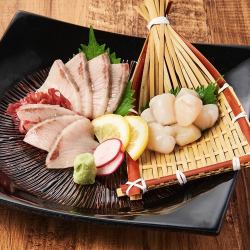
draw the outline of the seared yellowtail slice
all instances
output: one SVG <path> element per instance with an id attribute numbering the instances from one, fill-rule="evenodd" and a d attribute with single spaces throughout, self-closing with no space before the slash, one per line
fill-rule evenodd
<path id="1" fill-rule="evenodd" d="M 89 75 L 88 66 L 87 60 L 85 56 L 81 51 L 80 53 L 74 56 L 71 60 L 66 63 L 66 66 L 69 72 L 73 78 L 79 89 L 80 98 L 81 106 L 81 112 L 85 117 L 92 118 L 92 109 L 93 103 L 92 105 L 93 96 L 90 79 Z"/>
<path id="2" fill-rule="evenodd" d="M 105 53 L 92 59 L 88 62 L 89 68 L 90 77 L 92 85 L 93 95 L 93 118 L 99 117 L 100 116 L 104 114 L 107 108 L 109 98 L 110 84 L 110 61 L 108 56 L 107 53 Z"/>
<path id="3" fill-rule="evenodd" d="M 54 88 L 57 90 L 59 90 L 61 94 L 69 100 L 71 104 L 74 111 L 80 113 L 81 113 L 81 106 L 79 90 L 78 86 L 68 72 L 67 68 L 65 66 L 61 60 L 56 60 L 53 64 L 51 68 L 47 78 L 43 85 L 36 91 L 39 92 L 47 92 L 49 88 Z"/>
<path id="4" fill-rule="evenodd" d="M 61 131 L 67 126 L 73 122 L 82 118 L 81 116 L 75 115 L 62 115 L 64 116 L 59 116 L 49 119 L 43 121 L 35 125 L 30 129 L 29 130 L 25 136 L 24 141 L 29 144 L 33 146 L 41 149 L 47 151 L 49 151 L 52 145 Z"/>
<path id="5" fill-rule="evenodd" d="M 73 167 L 73 163 L 75 158 L 78 154 L 85 153 L 93 153 L 98 144 L 93 138 L 94 138 L 93 132 L 93 128 L 91 122 L 87 118 L 83 118 L 72 123 L 68 126 L 61 132 L 52 146 L 50 151 L 46 159 L 46 164 L 47 168 L 59 169 Z"/>
<path id="6" fill-rule="evenodd" d="M 18 107 L 17 114 L 18 118 L 22 121 L 28 121 L 36 123 L 39 122 L 44 121 L 44 120 L 58 116 L 67 115 L 75 115 L 75 112 L 72 111 L 68 109 L 61 107 L 57 105 L 41 104 L 25 104 L 27 105 L 22 105 L 19 109 Z"/>
<path id="7" fill-rule="evenodd" d="M 108 103 L 107 112 L 110 113 L 114 112 L 116 109 L 120 101 L 126 85 L 128 79 L 129 69 L 129 65 L 126 63 L 122 63 L 120 64 L 111 64 L 110 69 L 111 67 L 111 72 L 110 70 L 111 75 L 111 79 L 110 83 L 111 83 L 110 93 L 110 97 Z"/>

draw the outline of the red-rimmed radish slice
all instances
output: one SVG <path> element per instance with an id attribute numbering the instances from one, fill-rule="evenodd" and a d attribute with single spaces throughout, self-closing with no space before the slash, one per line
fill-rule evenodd
<path id="1" fill-rule="evenodd" d="M 123 152 L 119 152 L 119 153 L 115 159 L 109 163 L 101 167 L 97 168 L 97 175 L 100 176 L 104 176 L 109 175 L 116 171 L 119 167 L 123 161 L 124 157 L 124 153 Z"/>
<path id="2" fill-rule="evenodd" d="M 119 152 L 121 151 L 122 143 L 119 139 L 109 139 L 98 145 L 98 146 L 95 150 L 93 156 L 94 154 L 95 163 L 97 168 L 107 164 L 116 158 Z"/>

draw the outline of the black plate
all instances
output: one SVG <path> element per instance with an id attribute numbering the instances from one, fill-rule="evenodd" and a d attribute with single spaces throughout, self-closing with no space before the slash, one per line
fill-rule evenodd
<path id="1" fill-rule="evenodd" d="M 89 209 L 75 209 L 46 201 L 18 187 L 13 188 L 14 184 L 2 171 L 0 162 L 0 202 L 39 213 L 58 216 L 71 219 L 121 223 L 154 227 L 158 227 L 193 230 L 210 233 L 215 233 L 219 231 L 229 200 L 235 184 L 237 174 L 229 173 L 196 181 L 188 184 L 183 188 L 178 187 L 161 189 L 156 192 L 148 192 L 143 201 L 143 206 L 139 209 L 138 204 L 132 205 L 129 211 L 119 211 L 107 210 L 100 212 Z M 88 29 L 78 26 L 23 12 L 19 12 L 15 16 L 0 43 L 0 96 L 2 97 L 5 91 L 30 74 L 51 65 L 54 60 L 58 58 L 66 61 L 76 52 L 79 44 L 87 41 Z M 249 89 L 250 47 L 227 46 L 198 44 L 195 46 L 211 61 L 230 83 L 234 83 L 242 87 L 235 89 L 249 113 Z M 143 44 L 144 39 L 97 31 L 97 39 L 115 50 L 120 57 L 126 60 L 137 60 Z"/>

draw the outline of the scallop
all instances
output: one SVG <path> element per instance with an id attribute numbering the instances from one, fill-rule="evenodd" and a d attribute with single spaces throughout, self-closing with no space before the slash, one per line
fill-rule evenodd
<path id="1" fill-rule="evenodd" d="M 175 111 L 177 123 L 181 126 L 188 126 L 192 124 L 196 119 L 200 113 L 202 108 L 202 103 L 201 99 L 196 96 L 195 96 L 192 94 L 183 94 L 183 95 L 176 98 L 175 105 Z"/>
<path id="2" fill-rule="evenodd" d="M 176 123 L 175 111 L 174 106 L 175 100 L 175 96 L 171 94 L 167 93 L 159 95 L 158 95 L 152 98 L 149 104 L 151 111 L 157 122 L 163 125 L 170 125 Z"/>
<path id="3" fill-rule="evenodd" d="M 199 97 L 198 93 L 194 90 L 192 89 L 185 88 L 181 88 L 180 92 L 179 92 L 177 97 L 180 97 L 186 94 L 190 94 L 194 96 Z"/>
<path id="4" fill-rule="evenodd" d="M 177 124 L 175 125 L 174 125 L 171 127 L 175 130 L 176 136 L 175 134 L 176 143 L 180 146 L 184 146 L 193 142 L 197 140 L 201 137 L 201 133 L 200 129 L 193 125 L 185 126 L 181 126 Z"/>
<path id="5" fill-rule="evenodd" d="M 176 134 L 176 130 L 171 126 L 164 126 L 163 128 L 164 134 L 165 134 L 175 137 Z"/>
<path id="6" fill-rule="evenodd" d="M 173 128 L 169 127 L 170 126 L 165 127 L 157 123 L 150 123 L 149 125 L 148 123 L 149 129 L 149 136 L 148 149 L 155 151 L 160 153 L 167 154 L 171 153 L 174 149 L 176 142 L 175 138 L 172 135 L 174 132 Z"/>
<path id="7" fill-rule="evenodd" d="M 151 123 L 149 122 L 154 122 L 155 120 L 155 119 L 152 113 L 150 108 L 148 108 L 144 110 L 141 114 L 141 116 L 146 122 Z"/>
<path id="8" fill-rule="evenodd" d="M 201 111 L 199 115 L 196 119 L 194 123 L 194 124 L 202 130 L 204 130 L 213 127 L 215 123 L 218 119 L 219 115 L 219 110 L 217 105 L 215 104 L 208 104 L 203 106 Z"/>
<path id="9" fill-rule="evenodd" d="M 154 122 L 148 125 L 149 126 L 150 126 L 154 132 L 158 133 L 159 134 L 161 133 L 167 135 L 175 136 L 176 132 L 174 126 L 164 126 L 158 123 Z"/>

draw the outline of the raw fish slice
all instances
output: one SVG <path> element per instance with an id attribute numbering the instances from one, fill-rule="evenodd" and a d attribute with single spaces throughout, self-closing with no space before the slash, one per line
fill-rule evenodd
<path id="1" fill-rule="evenodd" d="M 81 51 L 80 53 L 75 56 L 69 61 L 65 64 L 69 72 L 73 78 L 79 89 L 79 92 L 81 104 L 81 112 L 85 117 L 92 118 L 92 106 L 93 106 L 92 102 L 93 96 L 90 79 L 89 75 L 88 66 L 87 60 L 85 56 Z"/>
<path id="2" fill-rule="evenodd" d="M 104 114 L 107 108 L 109 98 L 110 86 L 110 62 L 107 53 L 98 56 L 88 61 L 89 70 L 93 93 L 93 118 L 96 118 Z"/>
<path id="3" fill-rule="evenodd" d="M 110 91 L 110 95 L 108 103 L 107 112 L 109 113 L 113 113 L 116 109 L 120 101 L 126 85 L 128 79 L 129 69 L 129 65 L 126 63 L 123 63 L 119 64 L 112 64 L 110 65 L 111 71 L 110 70 L 111 76 L 111 82 L 110 80 L 111 86 Z"/>
<path id="4" fill-rule="evenodd" d="M 17 109 L 17 117 L 22 121 L 28 121 L 36 123 L 39 122 L 44 121 L 44 120 L 58 116 L 67 115 L 74 115 L 76 114 L 72 111 L 68 109 L 66 109 L 57 105 L 41 104 L 26 104 Z"/>
<path id="5" fill-rule="evenodd" d="M 81 113 L 81 105 L 80 98 L 79 89 L 77 85 L 74 81 L 73 79 L 68 72 L 67 69 L 61 60 L 56 60 L 53 64 L 51 68 L 47 78 L 43 85 L 36 91 L 39 92 L 47 92 L 49 88 L 54 88 L 60 91 L 61 94 L 67 98 L 70 102 L 74 111 L 80 113 Z"/>
<path id="6" fill-rule="evenodd" d="M 49 151 L 52 145 L 61 131 L 67 126 L 73 122 L 82 118 L 81 116 L 75 115 L 63 115 L 65 116 L 60 116 L 45 120 L 44 121 L 37 124 L 30 129 L 29 130 L 26 135 L 24 139 L 25 142 L 33 146 L 41 149 L 47 151 Z"/>
<path id="7" fill-rule="evenodd" d="M 65 128 L 63 130 L 57 138 L 52 146 L 50 151 L 46 159 L 46 164 L 47 168 L 59 169 L 73 167 L 74 160 L 77 155 L 83 153 L 93 153 L 98 144 L 94 139 L 93 128 L 91 122 L 87 118 L 83 118 L 76 121 L 71 124 Z"/>

